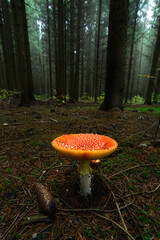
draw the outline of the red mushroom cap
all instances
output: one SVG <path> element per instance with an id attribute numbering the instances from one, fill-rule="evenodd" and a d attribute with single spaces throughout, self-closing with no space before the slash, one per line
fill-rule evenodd
<path id="1" fill-rule="evenodd" d="M 94 160 L 96 159 L 105 157 L 111 154 L 111 153 L 115 151 L 118 145 L 116 141 L 109 137 L 101 135 L 93 134 L 70 134 L 68 135 L 63 135 L 57 138 L 52 141 L 52 145 L 56 150 L 62 154 L 78 160 Z"/>

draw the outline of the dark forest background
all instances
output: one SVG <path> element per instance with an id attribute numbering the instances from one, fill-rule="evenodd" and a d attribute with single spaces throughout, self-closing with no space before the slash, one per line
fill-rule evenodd
<path id="1" fill-rule="evenodd" d="M 68 100 L 76 103 L 79 99 L 92 98 L 94 102 L 105 99 L 100 109 L 105 110 L 115 108 L 122 108 L 122 103 L 140 100 L 143 103 L 159 102 L 160 71 L 160 2 L 157 0 L 118 0 L 94 0 L 90 1 L 86 0 L 44 0 L 25 0 L 0 0 L 0 84 L 1 94 L 4 93 L 4 89 L 10 90 L 21 94 L 20 104 L 29 104 L 37 98 L 56 98 L 62 101 Z"/>

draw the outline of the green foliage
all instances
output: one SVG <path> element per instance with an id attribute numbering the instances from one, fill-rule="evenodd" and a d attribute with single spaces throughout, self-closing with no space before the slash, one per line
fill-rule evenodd
<path id="1" fill-rule="evenodd" d="M 143 104 L 145 100 L 144 98 L 138 95 L 133 97 L 131 102 L 137 104 Z"/>
<path id="2" fill-rule="evenodd" d="M 48 94 L 38 95 L 35 94 L 34 96 L 36 100 L 46 101 L 49 100 L 49 95 Z"/>
<path id="3" fill-rule="evenodd" d="M 88 226 L 86 228 L 86 236 L 87 238 L 91 238 L 92 237 L 92 233 Z"/>
<path id="4" fill-rule="evenodd" d="M 84 95 L 79 99 L 84 100 L 94 101 L 93 100 L 93 98 L 91 97 L 89 97 L 88 93 L 84 93 Z"/>
<path id="5" fill-rule="evenodd" d="M 137 108 L 139 107 L 134 108 L 130 107 L 126 107 L 125 110 L 130 111 L 145 112 L 149 112 L 147 113 L 151 112 L 155 113 L 160 114 L 160 108 L 158 107 L 150 106 L 152 107 L 147 107 Z"/>
<path id="6" fill-rule="evenodd" d="M 156 98 L 156 102 L 159 103 L 160 103 L 160 94 L 158 94 Z M 155 100 L 155 96 L 153 92 L 152 95 L 151 101 L 154 102 Z"/>
<path id="7" fill-rule="evenodd" d="M 101 229 L 97 224 L 96 227 L 96 228 L 101 239 L 106 239 L 106 232 L 102 230 Z"/>
<path id="8" fill-rule="evenodd" d="M 14 234 L 16 239 L 20 239 L 20 234 L 18 233 L 16 233 Z"/>
<path id="9" fill-rule="evenodd" d="M 15 89 L 14 90 L 0 89 L 0 99 L 9 99 L 18 97 L 20 95 L 20 91 L 19 91 Z"/>

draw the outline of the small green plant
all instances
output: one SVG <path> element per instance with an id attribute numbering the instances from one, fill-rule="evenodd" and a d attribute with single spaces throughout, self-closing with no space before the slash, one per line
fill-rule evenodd
<path id="1" fill-rule="evenodd" d="M 145 100 L 144 98 L 138 95 L 136 96 L 134 96 L 131 101 L 132 103 L 137 104 L 143 104 Z"/>
<path id="2" fill-rule="evenodd" d="M 150 106 L 152 107 L 143 107 L 137 108 L 139 107 L 134 108 L 130 107 L 126 107 L 125 110 L 130 111 L 145 112 L 151 113 L 149 112 L 151 112 L 160 114 L 160 108 L 158 107 Z"/>
<path id="3" fill-rule="evenodd" d="M 136 189 L 137 188 L 132 185 L 129 185 L 129 187 L 130 189 L 135 191 Z"/>
<path id="4" fill-rule="evenodd" d="M 20 234 L 15 232 L 14 234 L 16 239 L 20 239 Z"/>
<path id="5" fill-rule="evenodd" d="M 98 232 L 101 239 L 106 239 L 106 232 L 102 230 L 101 229 L 97 224 L 96 227 L 96 228 Z"/>
<path id="6" fill-rule="evenodd" d="M 22 177 L 21 175 L 21 179 L 24 184 L 26 180 L 26 176 L 24 174 Z"/>
<path id="7" fill-rule="evenodd" d="M 34 96 L 36 100 L 47 101 L 49 99 L 49 95 L 48 94 L 45 94 L 41 95 L 34 95 Z"/>
<path id="8" fill-rule="evenodd" d="M 84 93 L 84 95 L 79 99 L 84 100 L 94 101 L 93 100 L 93 98 L 88 95 L 88 93 Z"/>
<path id="9" fill-rule="evenodd" d="M 0 98 L 3 99 L 7 99 L 16 98 L 20 95 L 20 91 L 19 91 L 15 89 L 14 90 L 0 89 Z"/>
<path id="10" fill-rule="evenodd" d="M 86 236 L 87 238 L 91 238 L 92 237 L 92 233 L 88 226 L 86 228 Z"/>

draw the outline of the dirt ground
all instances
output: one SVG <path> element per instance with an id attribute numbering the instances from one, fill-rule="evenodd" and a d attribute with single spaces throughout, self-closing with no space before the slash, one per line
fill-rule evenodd
<path id="1" fill-rule="evenodd" d="M 69 239 L 75 240 L 96 239 L 112 239 L 116 240 L 135 239 L 139 240 L 160 239 L 160 136 L 159 115 L 151 111 L 145 112 L 130 111 L 104 112 L 98 110 L 99 104 L 82 102 L 76 104 L 53 102 L 38 102 L 29 108 L 25 107 L 18 107 L 14 104 L 9 104 L 3 101 L 0 105 L 0 224 L 0 239 L 6 240 L 21 239 L 58 239 L 62 240 Z M 78 161 L 62 156 L 52 148 L 51 141 L 61 135 L 72 133 L 90 133 L 106 135 L 118 141 L 118 149 L 107 158 L 102 159 L 98 165 L 90 164 L 93 169 L 92 179 L 92 192 L 90 196 L 84 197 L 80 194 L 79 187 Z M 37 194 L 33 185 L 37 182 L 43 184 L 52 196 L 58 210 L 53 218 L 43 215 L 41 206 L 37 200 Z"/>

